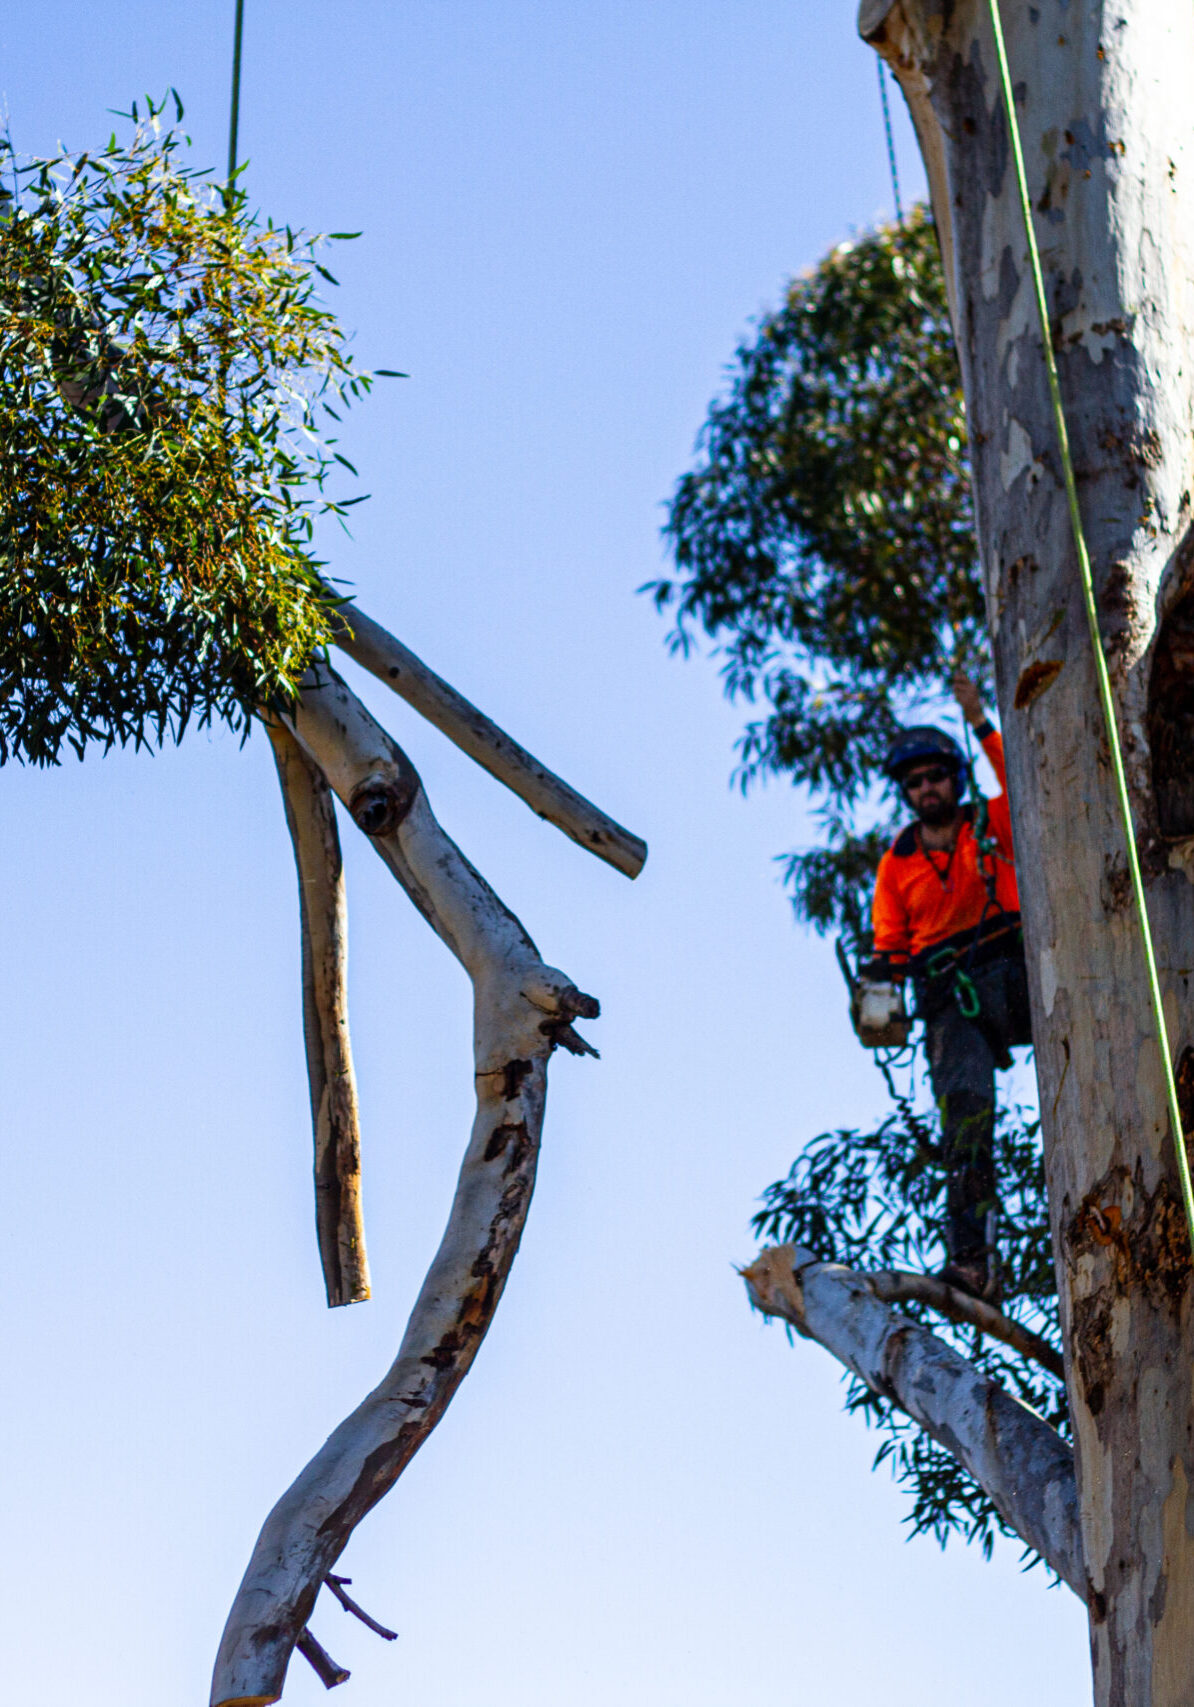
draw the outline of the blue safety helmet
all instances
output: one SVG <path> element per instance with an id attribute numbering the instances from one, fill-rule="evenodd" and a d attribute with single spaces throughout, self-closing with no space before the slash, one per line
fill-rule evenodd
<path id="1" fill-rule="evenodd" d="M 916 764 L 936 760 L 952 769 L 955 775 L 956 791 L 959 802 L 964 798 L 970 778 L 969 766 L 961 748 L 949 734 L 933 726 L 913 726 L 899 731 L 883 762 L 884 774 L 899 787 L 906 772 Z"/>

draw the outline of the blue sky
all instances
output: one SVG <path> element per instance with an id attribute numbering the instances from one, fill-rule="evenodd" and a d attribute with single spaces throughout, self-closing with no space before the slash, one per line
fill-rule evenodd
<path id="1" fill-rule="evenodd" d="M 373 499 L 326 549 L 369 610 L 555 769 L 651 841 L 649 867 L 634 885 L 586 859 L 373 683 L 356 684 L 419 765 L 440 819 L 520 915 L 549 959 L 603 999 L 598 1061 L 554 1062 L 542 1170 L 524 1246 L 490 1338 L 442 1427 L 343 1557 L 363 1603 L 402 1634 L 388 1647 L 322 1603 L 313 1628 L 355 1675 L 337 1699 L 363 1707 L 419 1699 L 445 1707 L 737 1707 L 749 1699 L 859 1707 L 1088 1700 L 1084 1616 L 1004 1546 L 989 1567 L 971 1550 L 903 1540 L 904 1497 L 869 1467 L 876 1440 L 842 1412 L 838 1369 L 824 1353 L 752 1318 L 736 1276 L 756 1198 L 811 1133 L 875 1114 L 883 1087 L 850 1032 L 831 952 L 793 927 L 773 858 L 810 834 L 797 795 L 776 785 L 744 800 L 727 786 L 740 714 L 721 700 L 713 665 L 669 658 L 664 625 L 635 590 L 661 570 L 661 512 L 737 340 L 795 272 L 891 207 L 874 63 L 843 0 L 423 1 L 316 6 L 247 0 L 241 141 L 253 195 L 279 221 L 365 233 L 337 255 L 337 304 L 364 363 L 407 370 L 359 409 L 344 439 Z M 325 1310 L 312 1228 L 294 876 L 266 743 L 193 732 L 179 750 L 5 773 L 0 848 L 9 899 L 0 928 L 6 1194 L 2 1517 L 10 1565 L 1 1608 L 7 1690 L 48 1707 L 202 1705 L 224 1615 L 262 1517 L 314 1448 L 388 1364 L 446 1211 L 470 1116 L 469 994 L 462 975 L 348 826 L 354 1042 L 362 1094 L 373 1302 Z M 0 23 L 0 84 L 19 151 L 96 145 L 132 98 L 178 86 L 201 162 L 224 159 L 232 6 L 44 3 Z M 285 1701 L 314 1704 L 325 1691 L 296 1658 Z M 921 179 L 903 117 L 896 131 L 908 196 Z"/>

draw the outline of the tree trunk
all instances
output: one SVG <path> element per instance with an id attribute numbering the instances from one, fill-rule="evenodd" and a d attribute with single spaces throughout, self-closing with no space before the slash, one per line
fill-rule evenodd
<path id="1" fill-rule="evenodd" d="M 863 0 L 859 29 L 891 63 L 908 100 L 929 173 L 965 384 L 978 524 L 1004 732 L 1028 953 L 1052 1225 L 1073 1419 L 1097 1704 L 1101 1707 L 1174 1707 L 1194 1701 L 1194 1553 L 1190 1257 L 1145 975 L 1099 708 L 986 0 Z M 1189 92 L 1194 72 L 1194 9 L 1147 0 L 1004 0 L 1002 12 L 1061 381 L 1179 1078 L 1191 1037 L 1190 980 L 1194 964 L 1194 572 L 1189 544 L 1193 365 L 1189 359 L 1194 181 Z"/>

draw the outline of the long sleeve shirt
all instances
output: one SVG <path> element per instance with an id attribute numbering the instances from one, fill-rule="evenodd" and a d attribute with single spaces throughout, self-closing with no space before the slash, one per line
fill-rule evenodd
<path id="1" fill-rule="evenodd" d="M 892 956 L 897 962 L 978 925 L 998 912 L 1019 912 L 1002 735 L 988 724 L 980 736 L 981 747 L 995 771 L 1002 792 L 985 802 L 987 818 L 985 836 L 995 844 L 992 852 L 981 855 L 975 833 L 976 803 L 963 805 L 956 843 L 951 851 L 925 849 L 918 823 L 904 829 L 879 863 L 872 912 L 875 954 Z M 984 872 L 994 879 L 992 905 Z"/>

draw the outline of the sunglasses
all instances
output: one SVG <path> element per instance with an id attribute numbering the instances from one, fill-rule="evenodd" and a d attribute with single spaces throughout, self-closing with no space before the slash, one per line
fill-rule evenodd
<path id="1" fill-rule="evenodd" d="M 938 785 L 953 776 L 953 771 L 946 766 L 938 765 L 919 770 L 905 777 L 902 784 L 905 791 L 913 792 L 925 784 Z"/>

